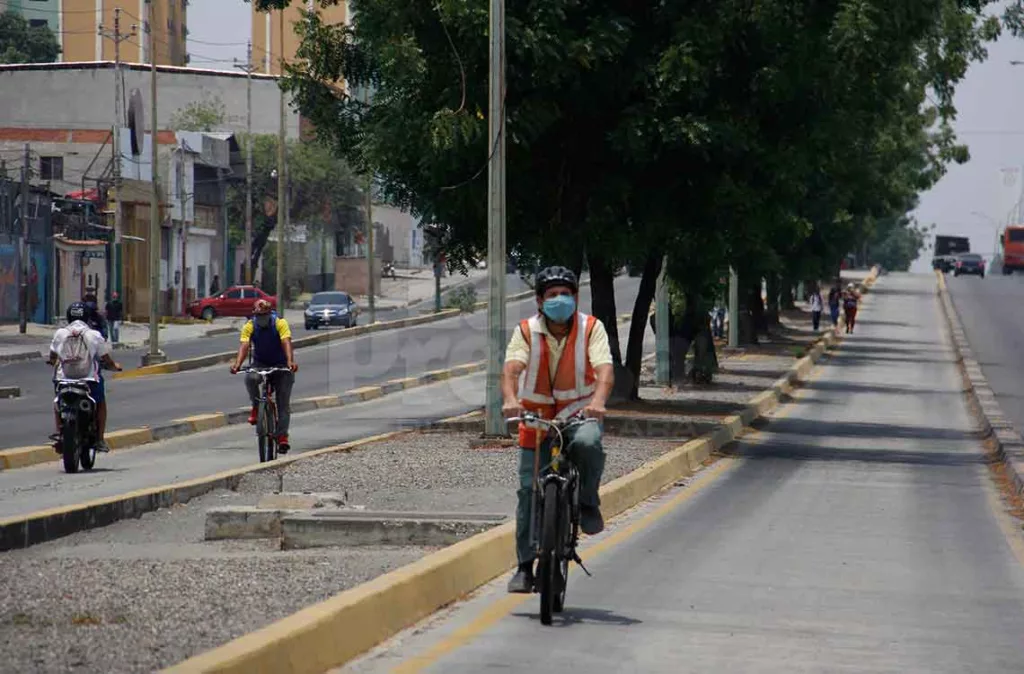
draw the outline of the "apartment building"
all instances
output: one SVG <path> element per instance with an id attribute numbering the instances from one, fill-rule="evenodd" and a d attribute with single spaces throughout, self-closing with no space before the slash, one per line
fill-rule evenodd
<path id="1" fill-rule="evenodd" d="M 253 59 L 264 74 L 281 75 L 281 57 L 282 53 L 286 62 L 294 61 L 301 40 L 293 28 L 294 24 L 302 20 L 301 10 L 317 10 L 324 21 L 330 23 L 344 23 L 348 21 L 348 3 L 343 1 L 336 5 L 325 8 L 319 7 L 319 3 L 309 0 L 293 0 L 291 6 L 284 11 L 284 34 L 280 31 L 281 19 L 281 12 L 259 12 L 254 8 L 252 12 L 252 27 Z"/>
<path id="2" fill-rule="evenodd" d="M 64 62 L 114 61 L 115 46 L 114 41 L 100 34 L 100 26 L 109 33 L 114 30 L 115 8 L 121 9 L 121 32 L 130 34 L 134 24 L 137 34 L 121 42 L 121 60 L 130 63 L 150 63 L 149 42 L 143 28 L 148 20 L 149 2 L 154 2 L 155 19 L 154 23 L 156 62 L 160 65 L 183 66 L 188 62 L 186 45 L 187 31 L 187 0 L 5 0 L 3 4 L 6 10 L 20 14 L 32 25 L 47 25 L 57 36 L 62 52 L 58 60 Z"/>

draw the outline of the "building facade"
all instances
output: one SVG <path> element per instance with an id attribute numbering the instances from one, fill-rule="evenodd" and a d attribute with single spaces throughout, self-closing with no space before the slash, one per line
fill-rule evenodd
<path id="1" fill-rule="evenodd" d="M 318 2 L 311 0 L 292 0 L 291 6 L 284 11 L 284 34 L 280 31 L 281 19 L 280 12 L 259 12 L 254 8 L 252 14 L 252 30 L 253 58 L 262 73 L 273 75 L 281 75 L 281 54 L 288 63 L 294 61 L 301 39 L 296 35 L 293 27 L 295 23 L 302 21 L 302 10 L 316 10 L 325 23 L 343 24 L 348 22 L 348 2 L 342 0 L 336 5 L 324 8 L 320 7 Z"/>
<path id="2" fill-rule="evenodd" d="M 114 41 L 99 34 L 101 25 L 106 31 L 113 31 L 115 9 L 121 9 L 121 31 L 128 35 L 135 25 L 137 35 L 121 42 L 121 57 L 123 62 L 150 63 L 149 39 L 144 34 L 144 28 L 148 20 L 149 0 L 5 0 L 6 10 L 22 15 L 32 25 L 46 25 L 57 36 L 62 52 L 58 58 L 62 62 L 81 62 L 113 60 L 115 51 Z M 185 66 L 188 62 L 186 45 L 188 0 L 153 0 L 155 16 L 154 21 L 157 65 Z"/>

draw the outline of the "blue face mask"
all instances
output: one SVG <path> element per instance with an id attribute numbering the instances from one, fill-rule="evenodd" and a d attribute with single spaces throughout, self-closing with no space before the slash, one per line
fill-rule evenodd
<path id="1" fill-rule="evenodd" d="M 565 323 L 573 316 L 576 310 L 576 304 L 574 298 L 569 295 L 560 295 L 544 301 L 542 307 L 542 313 L 551 320 L 557 323 Z"/>

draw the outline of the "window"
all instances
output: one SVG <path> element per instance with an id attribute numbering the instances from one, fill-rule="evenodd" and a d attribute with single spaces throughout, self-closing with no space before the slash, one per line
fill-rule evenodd
<path id="1" fill-rule="evenodd" d="M 233 288 L 226 293 L 225 297 L 228 299 L 242 299 L 242 290 L 238 288 Z"/>
<path id="2" fill-rule="evenodd" d="M 44 19 L 29 19 L 29 26 L 33 28 L 44 28 L 48 27 L 48 21 Z"/>
<path id="3" fill-rule="evenodd" d="M 1007 229 L 1008 237 L 1010 242 L 1019 243 L 1024 242 L 1024 228 L 1017 228 L 1015 229 Z"/>
<path id="4" fill-rule="evenodd" d="M 59 181 L 63 181 L 63 157 L 44 157 L 40 158 L 40 175 L 43 180 Z"/>

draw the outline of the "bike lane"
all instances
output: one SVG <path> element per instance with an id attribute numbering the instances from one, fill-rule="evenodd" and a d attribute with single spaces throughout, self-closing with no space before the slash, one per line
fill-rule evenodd
<path id="1" fill-rule="evenodd" d="M 549 629 L 539 625 L 537 596 L 505 596 L 504 577 L 471 598 L 338 671 L 471 672 L 502 668 L 518 671 L 657 672 L 965 672 L 1020 672 L 1024 655 L 1024 546 L 1018 522 L 1006 514 L 989 477 L 981 443 L 961 396 L 962 385 L 936 302 L 932 277 L 889 276 L 876 288 L 858 318 L 857 332 L 816 371 L 814 379 L 760 431 L 749 434 L 726 459 L 611 525 L 606 533 L 589 540 L 581 554 L 594 578 L 573 567 L 565 612 Z"/>

